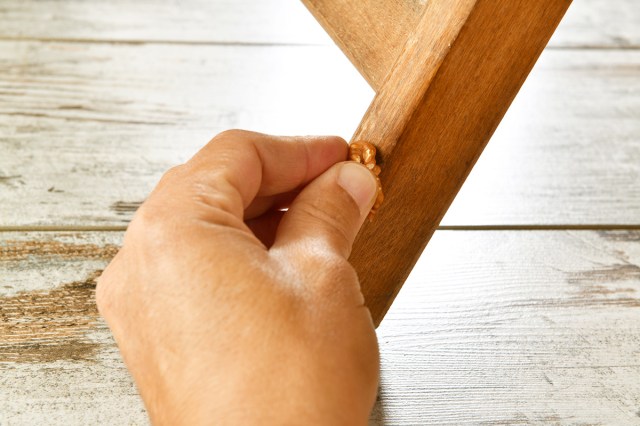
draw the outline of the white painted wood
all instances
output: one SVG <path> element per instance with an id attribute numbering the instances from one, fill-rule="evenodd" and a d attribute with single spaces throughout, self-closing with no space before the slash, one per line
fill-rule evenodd
<path id="1" fill-rule="evenodd" d="M 640 231 L 466 232 L 441 231 L 436 234 L 378 331 L 382 358 L 382 383 L 379 402 L 372 416 L 372 424 L 601 424 L 634 425 L 640 421 L 640 366 L 638 362 L 640 334 Z M 133 384 L 129 378 L 106 327 L 89 304 L 77 305 L 83 293 L 92 301 L 91 287 L 67 295 L 66 301 L 54 296 L 83 283 L 92 272 L 103 267 L 121 241 L 122 233 L 16 233 L 0 232 L 0 317 L 0 377 L 0 425 L 46 424 L 75 425 L 100 424 L 146 424 L 147 420 Z M 35 299 L 43 309 L 22 315 L 20 323 L 26 327 L 42 327 L 50 333 L 5 333 L 7 324 L 16 324 L 15 310 L 32 308 Z M 58 308 L 65 302 L 78 308 L 65 317 Z M 73 321 L 72 332 L 55 332 L 55 326 Z"/>
<path id="2" fill-rule="evenodd" d="M 95 0 L 2 0 L 0 39 L 54 39 L 120 41 L 156 41 L 214 43 L 226 43 L 331 44 L 330 40 L 298 0 L 193 0 L 176 2 L 169 0 L 114 0 L 106 2 Z M 573 4 L 551 42 L 552 47 L 640 47 L 640 8 L 635 0 L 577 0 Z"/>
<path id="3" fill-rule="evenodd" d="M 116 225 L 128 222 L 137 202 L 143 200 L 165 170 L 172 165 L 185 161 L 218 132 L 237 127 L 279 134 L 340 134 L 348 139 L 367 107 L 374 93 L 336 47 L 274 47 L 127 45 L 12 42 L 0 42 L 0 153 L 0 225 L 54 224 L 59 225 Z"/>
<path id="4" fill-rule="evenodd" d="M 640 218 L 640 51 L 588 51 L 584 50 L 552 51 L 546 50 L 526 82 L 443 220 L 442 225 L 589 224 L 639 224 Z"/>
<path id="5" fill-rule="evenodd" d="M 187 159 L 214 134 L 227 128 L 240 127 L 280 134 L 339 134 L 348 139 L 374 94 L 336 47 L 256 47 L 73 44 L 61 43 L 0 42 L 0 153 L 0 225 L 106 226 L 127 224 L 138 203 L 144 199 L 166 168 Z M 550 50 L 543 55 L 444 220 L 444 225 L 545 224 L 639 224 L 640 207 L 640 52 L 636 50 L 592 51 L 574 50 Z"/>
<path id="6" fill-rule="evenodd" d="M 298 0 L 182 0 L 178 2 L 173 0 L 112 0 L 107 2 L 92 0 L 3 0 L 0 12 L 0 39 L 78 40 L 128 42 L 213 43 L 296 44 L 330 44 L 331 40 Z"/>
<path id="7" fill-rule="evenodd" d="M 116 348 L 109 330 L 98 316 L 94 303 L 92 277 L 105 266 L 121 242 L 122 233 L 0 233 L 0 425 L 143 425 L 148 423 L 141 401 Z"/>
<path id="8" fill-rule="evenodd" d="M 374 417 L 381 424 L 459 425 L 466 424 L 543 424 L 574 425 L 583 424 L 640 425 L 640 248 L 640 233 L 636 232 L 437 232 L 378 331 L 382 353 L 382 383 L 380 401 Z"/>
<path id="9" fill-rule="evenodd" d="M 640 6 L 637 0 L 576 0 L 572 4 L 555 34 L 550 42 L 550 46 L 557 47 L 607 48 L 640 48 Z"/>

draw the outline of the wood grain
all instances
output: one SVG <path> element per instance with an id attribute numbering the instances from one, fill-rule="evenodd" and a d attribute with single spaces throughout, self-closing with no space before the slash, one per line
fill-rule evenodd
<path id="1" fill-rule="evenodd" d="M 379 148 L 382 172 L 380 176 L 385 192 L 385 203 L 379 210 L 376 221 L 364 225 L 356 240 L 350 260 L 359 274 L 366 302 L 376 323 L 380 322 L 489 139 L 495 130 L 571 2 L 552 0 L 532 3 L 524 0 L 515 0 L 498 4 L 487 0 L 436 1 L 432 0 L 381 89 L 374 99 L 352 140 L 371 142 Z"/>
<path id="2" fill-rule="evenodd" d="M 215 133 L 234 126 L 282 134 L 339 134 L 349 139 L 374 94 L 339 51 L 326 47 L 138 46 L 54 43 L 0 42 L 0 152 L 0 187 L 0 226 L 124 226 L 166 169 L 188 158 Z M 635 50 L 552 50 L 544 53 L 444 219 L 443 225 L 468 226 L 489 225 L 640 224 L 640 52 Z"/>
<path id="3" fill-rule="evenodd" d="M 0 39 L 59 40 L 126 42 L 298 44 L 328 44 L 332 41 L 298 0 L 262 0 L 258 2 L 247 0 L 190 0 L 177 3 L 171 0 L 114 0 L 107 2 L 94 0 L 2 0 Z M 550 44 L 555 47 L 582 47 L 593 48 L 616 47 L 640 47 L 640 10 L 637 6 L 637 0 L 582 0 L 574 2 Z M 369 2 L 373 8 L 380 8 L 379 2 Z M 411 0 L 410 4 L 419 4 L 420 0 Z"/>
<path id="4" fill-rule="evenodd" d="M 560 225 L 583 224 L 608 225 L 636 225 L 640 223 L 640 102 L 640 51 L 598 51 L 572 50 L 561 52 L 545 52 L 529 77 L 442 221 L 442 225 Z"/>
<path id="5" fill-rule="evenodd" d="M 291 0 L 214 0 L 183 0 L 178 3 L 173 0 L 114 0 L 107 2 L 92 0 L 2 0 L 0 39 L 55 40 L 131 43 L 168 43 L 173 44 L 196 43 L 251 44 L 267 45 L 276 44 L 330 44 L 331 40 L 299 1 Z"/>
<path id="6" fill-rule="evenodd" d="M 640 390 L 637 350 L 640 344 L 640 231 L 464 232 L 437 232 L 378 330 L 382 360 L 382 386 L 371 424 L 636 424 Z M 1 354 L 27 354 L 0 361 L 0 423 L 13 425 L 45 423 L 55 425 L 118 424 L 147 424 L 147 417 L 108 330 L 92 309 L 81 308 L 61 318 L 58 307 L 69 299 L 57 297 L 70 288 L 78 288 L 70 300 L 92 302 L 92 286 L 77 286 L 103 267 L 121 241 L 122 233 L 5 233 L 0 233 L 0 317 L 13 319 L 15 311 L 24 311 L 23 327 L 49 326 L 62 320 L 67 325 L 71 315 L 88 326 L 65 327 L 51 333 L 0 335 Z"/>
<path id="7" fill-rule="evenodd" d="M 136 389 L 123 364 L 110 332 L 98 315 L 94 302 L 95 278 L 114 255 L 122 239 L 122 233 L 0 233 L 0 425 L 47 424 L 51 425 L 128 424 L 148 424 L 146 416 Z"/>
<path id="8" fill-rule="evenodd" d="M 348 0 L 302 0 L 323 27 L 370 84 L 376 92 L 382 85 L 413 29 L 420 19 L 425 7 L 425 0 L 393 0 L 389 1 L 363 0 L 356 2 Z"/>
<path id="9" fill-rule="evenodd" d="M 347 137 L 352 133 L 372 96 L 370 88 L 338 50 L 324 47 L 263 47 L 146 45 L 142 46 L 23 42 L 0 42 L 0 151 L 11 153 L 0 157 L 0 224 L 117 225 L 127 224 L 136 208 L 168 167 L 185 161 L 218 132 L 237 127 L 278 134 L 341 134 Z"/>
<path id="10" fill-rule="evenodd" d="M 550 41 L 549 45 L 555 47 L 567 47 L 591 49 L 614 48 L 640 48 L 640 9 L 636 0 L 581 0 L 573 2 L 565 18 Z"/>
<path id="11" fill-rule="evenodd" d="M 125 225 L 165 169 L 186 159 L 215 132 L 234 126 L 277 133 L 336 133 L 349 137 L 373 94 L 335 46 L 276 46 L 331 43 L 300 2 L 287 0 L 179 1 L 3 0 L 0 11 L 0 83 L 0 226 L 104 227 Z M 437 232 L 378 330 L 382 360 L 382 386 L 371 424 L 638 424 L 640 417 L 638 349 L 640 310 L 640 231 L 604 231 L 598 232 Z M 640 51 L 640 11 L 635 0 L 581 0 L 574 3 L 549 44 L 561 50 L 546 51 L 444 219 L 444 225 L 519 225 L 640 224 Z M 146 413 L 109 332 L 93 307 L 93 280 L 121 242 L 121 232 L 0 232 L 0 425 L 148 424 Z"/>
<path id="12" fill-rule="evenodd" d="M 382 353 L 382 381 L 380 399 L 374 418 L 383 424 L 459 425 L 466 424 L 516 425 L 545 424 L 566 425 L 591 424 L 637 425 L 640 421 L 640 366 L 638 355 L 640 339 L 640 234 L 628 231 L 572 232 L 437 232 L 378 330 Z"/>

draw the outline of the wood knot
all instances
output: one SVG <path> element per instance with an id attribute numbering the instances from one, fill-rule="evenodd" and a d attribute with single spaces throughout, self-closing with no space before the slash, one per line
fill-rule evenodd
<path id="1" fill-rule="evenodd" d="M 360 141 L 351 143 L 349 149 L 349 160 L 357 162 L 366 166 L 373 174 L 376 178 L 377 184 L 377 190 L 376 199 L 368 217 L 371 222 L 384 199 L 381 182 L 379 176 L 381 170 L 380 166 L 376 164 L 376 150 L 375 146 L 367 142 Z"/>

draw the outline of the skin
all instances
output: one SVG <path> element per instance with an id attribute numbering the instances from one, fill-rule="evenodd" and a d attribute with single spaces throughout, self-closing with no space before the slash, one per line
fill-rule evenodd
<path id="1" fill-rule="evenodd" d="M 375 401 L 378 383 L 379 357 L 374 326 L 360 290 L 357 274 L 347 260 L 357 233 L 375 200 L 376 180 L 364 166 L 345 161 L 348 146 L 340 137 L 277 137 L 242 131 L 221 133 L 185 164 L 169 170 L 137 213 L 125 235 L 123 247 L 99 279 L 96 296 L 98 307 L 111 329 L 154 424 L 311 424 L 350 425 L 365 424 Z"/>

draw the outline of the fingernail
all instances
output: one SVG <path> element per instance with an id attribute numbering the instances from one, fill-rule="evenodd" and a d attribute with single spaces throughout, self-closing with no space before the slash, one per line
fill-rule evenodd
<path id="1" fill-rule="evenodd" d="M 342 165 L 339 171 L 337 181 L 340 186 L 349 193 L 360 209 L 361 215 L 368 214 L 371 208 L 377 190 L 377 186 L 375 178 L 371 172 L 363 165 L 353 162 L 347 162 Z"/>

